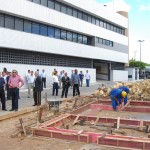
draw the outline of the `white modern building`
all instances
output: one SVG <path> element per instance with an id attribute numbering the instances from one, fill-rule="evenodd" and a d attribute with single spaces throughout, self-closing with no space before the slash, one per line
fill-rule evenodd
<path id="1" fill-rule="evenodd" d="M 100 4 L 93 0 L 21 0 L 0 0 L 0 71 L 4 67 L 11 71 L 13 68 L 17 69 L 20 75 L 25 75 L 28 69 L 35 71 L 37 69 L 41 70 L 44 68 L 47 73 L 47 77 L 50 77 L 53 70 L 55 67 L 58 71 L 65 70 L 70 74 L 72 69 L 76 68 L 83 71 L 84 74 L 87 69 L 91 75 L 91 82 L 95 82 L 97 78 L 107 80 L 109 80 L 118 73 L 116 71 L 119 70 L 117 80 L 120 80 L 119 73 L 125 69 L 125 66 L 128 62 L 128 14 L 125 12 L 115 12 Z M 115 75 L 110 74 L 115 70 Z M 46 83 L 49 84 L 50 80 Z"/>

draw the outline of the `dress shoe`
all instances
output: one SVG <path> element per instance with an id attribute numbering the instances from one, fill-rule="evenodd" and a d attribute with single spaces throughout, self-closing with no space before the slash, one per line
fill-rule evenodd
<path id="1" fill-rule="evenodd" d="M 10 109 L 9 111 L 14 111 L 14 109 Z"/>
<path id="2" fill-rule="evenodd" d="M 7 111 L 7 109 L 2 109 L 2 111 Z"/>
<path id="3" fill-rule="evenodd" d="M 36 106 L 36 104 L 35 104 L 31 106 Z"/>
<path id="4" fill-rule="evenodd" d="M 19 111 L 17 110 L 19 109 L 15 109 L 15 112 Z"/>

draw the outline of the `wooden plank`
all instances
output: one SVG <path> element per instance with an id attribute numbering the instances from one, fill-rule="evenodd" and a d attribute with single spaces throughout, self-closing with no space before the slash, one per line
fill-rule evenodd
<path id="1" fill-rule="evenodd" d="M 27 135 L 26 132 L 24 125 L 23 120 L 21 117 L 19 120 L 22 128 L 25 136 Z"/>
<path id="2" fill-rule="evenodd" d="M 72 125 L 75 125 L 77 123 L 80 116 L 80 114 L 78 114 L 74 121 Z"/>
<path id="3" fill-rule="evenodd" d="M 100 117 L 100 116 L 101 115 L 99 111 L 96 118 L 96 121 L 94 122 L 94 126 L 96 126 Z"/>

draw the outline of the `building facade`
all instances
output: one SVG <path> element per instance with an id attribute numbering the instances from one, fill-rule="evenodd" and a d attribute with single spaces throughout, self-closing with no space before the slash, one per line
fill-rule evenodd
<path id="1" fill-rule="evenodd" d="M 111 11 L 93 0 L 85 0 L 87 1 L 79 0 L 0 0 L 0 68 L 5 67 L 9 70 L 19 67 L 18 70 L 20 74 L 25 73 L 29 69 L 33 70 L 46 68 L 47 75 L 50 75 L 54 68 L 61 70 L 66 70 L 70 73 L 72 69 L 77 68 L 79 71 L 82 70 L 84 74 L 87 69 L 92 74 L 91 82 L 95 82 L 97 78 L 106 80 L 110 80 L 111 70 L 124 70 L 125 66 L 128 62 L 128 18 L 125 12 L 117 12 Z"/>

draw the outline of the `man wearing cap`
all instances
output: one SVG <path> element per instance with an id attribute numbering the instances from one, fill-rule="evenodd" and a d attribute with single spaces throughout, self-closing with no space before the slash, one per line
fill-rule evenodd
<path id="1" fill-rule="evenodd" d="M 14 70 L 13 69 L 11 77 L 10 77 L 8 82 L 10 89 L 11 87 L 12 97 L 12 109 L 9 111 L 15 111 L 13 110 L 18 111 L 18 104 L 19 94 L 19 90 L 24 84 L 24 82 L 18 74 L 17 76 L 17 72 L 18 71 Z M 21 86 L 20 84 L 21 82 Z"/>
<path id="2" fill-rule="evenodd" d="M 127 95 L 127 93 L 121 89 L 117 88 L 119 89 L 113 89 L 111 90 L 109 95 L 111 99 L 112 103 L 112 108 L 113 106 L 114 111 L 117 111 L 116 107 L 123 104 L 121 103 L 124 101 L 122 101 Z"/>

